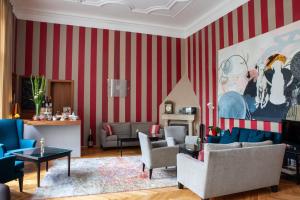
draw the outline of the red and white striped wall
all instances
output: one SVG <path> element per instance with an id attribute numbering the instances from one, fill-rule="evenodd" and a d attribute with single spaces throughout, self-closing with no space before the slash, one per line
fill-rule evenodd
<path id="1" fill-rule="evenodd" d="M 295 21 L 300 20 L 300 0 L 250 0 L 250 1 L 199 31 L 194 34 L 187 39 L 188 51 L 188 74 L 198 98 L 201 109 L 201 122 L 207 125 L 215 125 L 218 123 L 223 128 L 227 128 L 231 129 L 233 126 L 251 128 L 263 130 L 281 131 L 281 124 L 267 121 L 256 121 L 229 119 L 218 119 L 217 114 L 217 109 L 210 110 L 206 106 L 208 102 L 212 102 L 215 107 L 217 108 L 217 51 L 225 47 L 235 44 L 264 33 L 288 24 Z"/>
<path id="2" fill-rule="evenodd" d="M 135 33 L 89 28 L 66 25 L 17 20 L 16 50 L 15 71 L 18 75 L 44 75 L 49 79 L 74 80 L 74 108 L 83 122 L 82 131 L 82 145 L 85 145 L 90 127 L 92 130 L 94 139 L 99 132 L 99 125 L 102 121 L 107 122 L 153 121 L 158 122 L 158 108 L 160 104 L 183 75 L 185 66 L 183 59 L 185 40 L 174 38 Z M 126 98 L 114 98 L 108 97 L 107 84 L 107 79 L 125 79 L 129 81 L 130 91 Z"/>

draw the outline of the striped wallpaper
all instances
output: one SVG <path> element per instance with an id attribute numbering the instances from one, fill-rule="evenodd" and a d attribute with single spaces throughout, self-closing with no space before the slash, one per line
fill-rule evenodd
<path id="1" fill-rule="evenodd" d="M 18 20 L 17 19 L 16 36 L 16 58 L 14 70 L 18 75 L 44 75 L 49 79 L 74 80 L 74 108 L 83 122 L 82 131 L 82 145 L 86 145 L 90 127 L 95 139 L 99 132 L 99 125 L 102 121 L 107 122 L 150 121 L 157 122 L 159 105 L 179 80 L 185 71 L 185 59 L 181 56 L 185 51 L 185 40 L 181 39 L 143 34 L 81 27 L 65 25 Z M 129 81 L 130 91 L 126 98 L 114 98 L 108 97 L 107 84 L 107 79 L 125 79 Z"/>
<path id="2" fill-rule="evenodd" d="M 249 2 L 238 8 L 189 37 L 187 42 L 188 48 L 188 74 L 193 86 L 199 100 L 200 107 L 202 107 L 201 114 L 201 121 L 207 125 L 214 125 L 219 124 L 223 128 L 227 128 L 231 129 L 233 126 L 251 128 L 263 130 L 281 131 L 281 124 L 267 121 L 256 121 L 229 119 L 218 119 L 217 114 L 217 109 L 211 110 L 206 106 L 208 102 L 212 102 L 217 108 L 217 50 L 235 44 L 293 22 L 300 19 L 300 0 L 250 0 Z"/>

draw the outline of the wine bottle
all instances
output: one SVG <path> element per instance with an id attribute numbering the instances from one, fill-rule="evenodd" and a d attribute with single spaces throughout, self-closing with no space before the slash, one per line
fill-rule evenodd
<path id="1" fill-rule="evenodd" d="M 92 132 L 90 128 L 90 132 L 88 138 L 88 148 L 94 147 L 93 146 Z"/>

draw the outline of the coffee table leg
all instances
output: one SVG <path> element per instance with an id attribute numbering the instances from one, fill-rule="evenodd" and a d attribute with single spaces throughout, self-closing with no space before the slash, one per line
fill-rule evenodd
<path id="1" fill-rule="evenodd" d="M 69 153 L 68 155 L 68 176 L 70 176 L 70 163 L 71 157 L 70 159 L 71 155 Z"/>
<path id="2" fill-rule="evenodd" d="M 37 186 L 40 187 L 40 162 L 37 162 Z"/>
<path id="3" fill-rule="evenodd" d="M 46 170 L 48 173 L 48 161 L 46 161 Z"/>
<path id="4" fill-rule="evenodd" d="M 121 156 L 122 158 L 122 145 L 123 147 L 122 143 L 123 143 L 121 139 L 120 144 Z"/>

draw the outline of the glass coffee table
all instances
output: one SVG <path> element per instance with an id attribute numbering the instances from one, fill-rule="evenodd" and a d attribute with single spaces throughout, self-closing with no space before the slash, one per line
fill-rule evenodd
<path id="1" fill-rule="evenodd" d="M 44 147 L 44 152 L 41 152 L 41 148 L 32 148 L 24 150 L 16 151 L 11 154 L 15 155 L 17 160 L 19 160 L 31 162 L 35 163 L 37 167 L 37 186 L 40 187 L 40 166 L 42 162 L 46 162 L 46 171 L 48 171 L 48 161 L 64 157 L 68 157 L 68 176 L 70 176 L 70 164 L 71 150 L 64 149 L 51 147 Z"/>
<path id="2" fill-rule="evenodd" d="M 198 158 L 199 153 L 202 149 L 202 145 L 201 143 L 198 147 L 198 145 L 190 144 L 180 144 L 179 147 L 179 153 L 184 153 L 189 155 L 193 157 L 194 158 Z"/>

